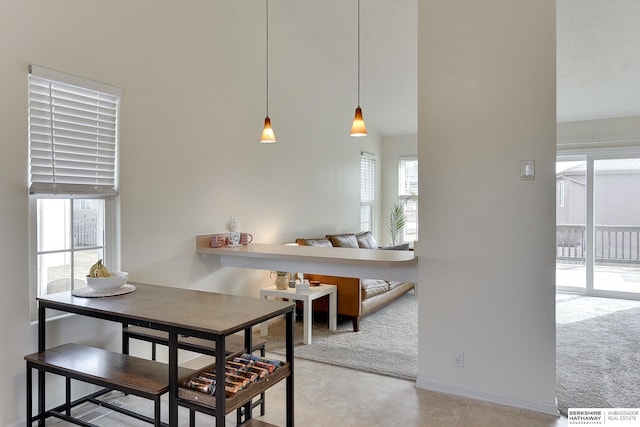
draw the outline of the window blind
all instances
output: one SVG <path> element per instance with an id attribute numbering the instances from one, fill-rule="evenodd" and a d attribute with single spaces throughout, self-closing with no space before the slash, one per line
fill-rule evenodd
<path id="1" fill-rule="evenodd" d="M 121 93 L 119 88 L 30 65 L 28 86 L 29 108 L 29 194 L 87 195 L 106 196 L 117 194 L 118 140 L 118 112 Z"/>
<path id="2" fill-rule="evenodd" d="M 362 152 L 361 155 L 360 175 L 361 187 L 361 202 L 375 202 L 375 183 L 376 161 L 375 155 L 370 153 Z"/>

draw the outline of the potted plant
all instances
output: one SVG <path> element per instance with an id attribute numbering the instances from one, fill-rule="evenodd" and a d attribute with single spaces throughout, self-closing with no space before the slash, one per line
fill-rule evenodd
<path id="1" fill-rule="evenodd" d="M 386 229 L 389 234 L 391 238 L 391 243 L 394 247 L 398 242 L 399 234 L 401 233 L 405 225 L 405 217 L 404 208 L 401 203 L 396 203 L 393 207 L 391 212 L 388 218 Z"/>
<path id="2" fill-rule="evenodd" d="M 275 271 L 276 274 L 275 285 L 277 289 L 282 290 L 287 289 L 289 285 L 290 275 L 290 273 L 285 271 Z"/>

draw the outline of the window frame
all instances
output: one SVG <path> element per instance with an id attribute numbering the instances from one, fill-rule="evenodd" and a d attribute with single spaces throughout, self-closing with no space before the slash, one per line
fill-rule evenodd
<path id="1" fill-rule="evenodd" d="M 66 85 L 72 85 L 92 91 L 105 92 L 117 98 L 115 109 L 115 125 L 113 165 L 113 179 L 112 188 L 105 189 L 104 186 L 95 186 L 95 191 L 87 190 L 87 186 L 63 186 L 63 191 L 58 192 L 36 185 L 32 185 L 32 134 L 29 128 L 28 135 L 28 145 L 27 150 L 29 166 L 27 173 L 28 189 L 29 268 L 30 308 L 32 320 L 37 320 L 37 310 L 36 297 L 40 295 L 38 272 L 38 257 L 51 251 L 40 251 L 38 245 L 38 199 L 54 199 L 69 200 L 73 204 L 73 200 L 98 199 L 104 200 L 104 239 L 102 251 L 105 262 L 112 270 L 117 271 L 121 269 L 120 224 L 120 198 L 118 193 L 120 156 L 119 118 L 122 93 L 121 89 L 101 83 L 36 66 L 29 65 L 29 74 L 39 79 L 46 79 Z M 74 248 L 72 244 L 67 251 L 66 247 L 55 253 L 69 253 L 73 259 L 74 253 L 88 248 Z M 32 95 L 30 88 L 31 79 L 28 79 L 28 97 L 30 102 Z M 30 128 L 32 122 L 31 110 L 28 111 L 28 118 Z M 65 213 L 64 221 L 73 217 L 72 208 L 67 218 Z M 51 126 L 56 126 L 51 116 Z M 49 317 L 56 316 L 53 312 Z"/>
<path id="2" fill-rule="evenodd" d="M 360 227 L 361 231 L 370 231 L 375 234 L 375 220 L 376 194 L 377 164 L 376 154 L 372 153 L 361 151 L 360 158 Z M 370 218 L 370 222 L 365 222 L 363 217 L 366 211 Z M 371 199 L 366 197 L 367 193 L 371 195 Z M 371 188 L 364 189 L 367 185 Z"/>
<path id="3" fill-rule="evenodd" d="M 558 204 L 561 208 L 565 206 L 565 182 L 566 181 L 562 180 L 558 183 L 559 188 L 558 189 L 558 196 L 559 200 Z"/>
<path id="4" fill-rule="evenodd" d="M 597 286 L 598 282 L 596 278 L 597 267 L 596 262 L 597 241 L 596 232 L 596 216 L 598 209 L 598 203 L 595 196 L 598 186 L 596 182 L 597 167 L 596 162 L 607 160 L 640 159 L 640 146 L 638 147 L 629 147 L 623 150 L 602 149 L 596 150 L 585 150 L 581 152 L 564 150 L 557 150 L 556 163 L 561 162 L 584 162 L 585 168 L 585 183 L 586 189 L 584 213 L 585 243 L 584 260 L 585 270 L 584 284 L 579 286 L 573 286 L 555 283 L 557 291 L 576 293 L 583 295 L 598 297 L 626 299 L 631 300 L 640 300 L 640 293 L 606 289 Z M 559 225 L 556 215 L 555 226 Z M 558 258 L 556 246 L 556 260 Z"/>
<path id="5" fill-rule="evenodd" d="M 416 168 L 419 168 L 418 161 L 418 156 L 400 156 L 398 159 L 398 201 L 402 204 L 405 215 L 405 225 L 402 230 L 401 239 L 401 243 L 411 243 L 418 239 L 418 230 L 419 226 L 418 219 L 418 214 L 419 210 L 418 205 L 418 196 L 419 192 L 418 187 L 418 178 L 416 175 L 415 185 L 417 190 L 415 194 L 406 194 L 406 182 L 407 182 L 404 171 L 407 169 L 402 165 L 408 162 L 416 162 Z M 406 216 L 407 208 L 407 204 L 412 202 L 415 203 L 415 221 L 408 221 Z M 415 223 L 415 238 L 411 239 L 407 238 L 407 225 L 410 223 Z"/>

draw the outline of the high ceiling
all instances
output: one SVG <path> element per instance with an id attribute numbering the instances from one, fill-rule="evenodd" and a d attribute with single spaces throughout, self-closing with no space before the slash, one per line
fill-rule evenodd
<path id="1" fill-rule="evenodd" d="M 640 0 L 557 0 L 557 117 L 560 122 L 640 115 Z"/>
<path id="2" fill-rule="evenodd" d="M 557 117 L 559 122 L 640 115 L 640 0 L 557 0 Z M 417 134 L 417 0 L 361 0 L 361 102 L 368 126 L 384 135 Z M 331 66 L 344 87 L 355 88 L 356 70 L 356 1 L 326 0 L 319 2 L 301 2 L 297 0 L 280 0 L 281 9 L 295 22 L 301 22 L 301 32 Z"/>

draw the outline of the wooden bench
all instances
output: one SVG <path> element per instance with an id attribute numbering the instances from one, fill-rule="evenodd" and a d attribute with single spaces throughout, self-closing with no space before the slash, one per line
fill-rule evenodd
<path id="1" fill-rule="evenodd" d="M 166 332 L 143 327 L 124 324 L 122 330 L 122 343 L 123 353 L 129 354 L 129 339 L 136 339 L 152 343 L 152 352 L 151 359 L 156 361 L 156 345 L 161 345 L 168 346 L 168 333 Z M 215 356 L 215 341 L 200 338 L 178 335 L 178 348 L 194 352 L 211 356 Z M 244 336 L 235 334 L 225 337 L 225 351 L 226 355 L 238 354 L 246 352 L 245 347 Z M 265 357 L 266 340 L 253 338 L 251 352 L 259 351 L 261 356 Z M 251 410 L 260 405 L 260 413 L 263 417 L 266 412 L 266 402 L 264 391 L 257 400 L 256 398 L 251 404 Z M 243 407 L 237 409 L 237 425 L 242 424 L 243 412 L 245 408 Z M 191 416 L 191 426 L 195 425 L 193 419 L 194 415 L 192 411 Z"/>
<path id="2" fill-rule="evenodd" d="M 96 348 L 70 343 L 25 356 L 27 368 L 26 382 L 27 388 L 27 419 L 31 422 L 53 416 L 67 421 L 75 422 L 71 415 L 71 408 L 82 403 L 91 402 L 159 426 L 164 425 L 160 420 L 160 396 L 168 391 L 169 385 L 168 365 L 162 363 Z M 60 375 L 66 378 L 66 399 L 65 404 L 32 417 L 32 369 Z M 99 395 L 115 390 L 154 400 L 154 419 L 143 416 L 96 399 Z M 72 402 L 70 387 L 71 379 L 97 385 L 105 389 Z M 179 377 L 193 375 L 194 371 L 186 368 L 179 368 Z M 45 402 L 40 402 L 42 412 Z"/>

